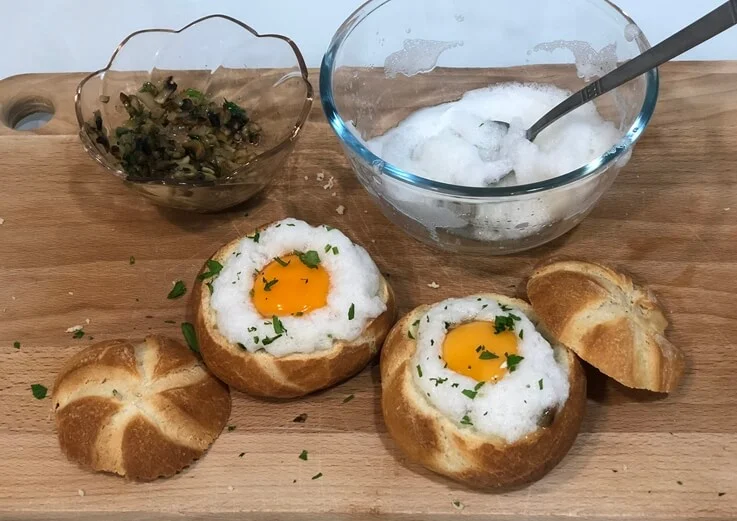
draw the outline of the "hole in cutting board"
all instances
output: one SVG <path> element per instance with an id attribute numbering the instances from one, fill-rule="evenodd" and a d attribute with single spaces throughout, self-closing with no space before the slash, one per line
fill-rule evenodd
<path id="1" fill-rule="evenodd" d="M 53 104 L 49 100 L 39 97 L 27 97 L 10 103 L 9 108 L 5 111 L 4 118 L 4 123 L 9 127 L 15 130 L 26 131 L 34 130 L 44 126 L 54 117 L 55 110 Z"/>

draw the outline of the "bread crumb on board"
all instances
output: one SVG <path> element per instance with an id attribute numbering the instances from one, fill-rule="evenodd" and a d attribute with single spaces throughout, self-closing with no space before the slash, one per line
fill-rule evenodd
<path id="1" fill-rule="evenodd" d="M 228 491 L 232 492 L 233 490 L 234 492 L 234 487 L 231 485 L 228 486 Z"/>
<path id="2" fill-rule="evenodd" d="M 346 209 L 344 205 L 340 205 L 336 208 L 336 212 L 340 215 L 344 215 Z"/>
<path id="3" fill-rule="evenodd" d="M 84 497 L 85 495 L 85 491 L 82 489 L 78 489 L 78 491 L 77 492 L 80 497 Z"/>
<path id="4" fill-rule="evenodd" d="M 74 294 L 71 290 L 70 292 L 69 290 L 68 295 L 73 296 Z"/>
<path id="5" fill-rule="evenodd" d="M 83 326 L 81 325 L 76 325 L 66 329 L 66 332 L 69 333 L 74 333 L 83 329 Z"/>
<path id="6" fill-rule="evenodd" d="M 309 176 L 305 175 L 304 178 L 304 180 L 309 180 Z"/>
<path id="7" fill-rule="evenodd" d="M 327 184 L 323 185 L 323 189 L 326 190 L 332 189 L 335 185 L 335 180 L 333 176 L 330 176 L 329 180 L 328 180 Z"/>
<path id="8" fill-rule="evenodd" d="M 434 281 L 430 282 L 432 283 L 427 284 L 428 287 L 433 289 L 437 289 L 441 286 Z"/>
<path id="9" fill-rule="evenodd" d="M 322 172 L 318 172 L 316 176 L 317 181 L 323 181 L 325 176 L 326 175 Z"/>
<path id="10" fill-rule="evenodd" d="M 89 325 L 91 322 L 92 321 L 88 318 L 86 318 L 85 321 L 85 323 Z"/>
<path id="11" fill-rule="evenodd" d="M 5 220 L 2 218 L 0 218 L 0 225 L 4 224 Z"/>

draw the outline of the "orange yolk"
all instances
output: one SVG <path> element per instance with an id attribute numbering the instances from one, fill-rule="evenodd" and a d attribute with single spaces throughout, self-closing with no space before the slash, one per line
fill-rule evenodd
<path id="1" fill-rule="evenodd" d="M 506 331 L 496 334 L 493 323 L 477 321 L 458 326 L 448 332 L 442 347 L 442 356 L 449 369 L 455 372 L 472 378 L 480 382 L 484 381 L 495 382 L 503 378 L 507 371 L 505 354 L 512 355 L 517 353 L 517 334 L 512 331 Z"/>
<path id="2" fill-rule="evenodd" d="M 315 268 L 311 268 L 304 264 L 297 255 L 288 255 L 274 260 L 256 275 L 252 294 L 252 300 L 257 311 L 264 317 L 293 315 L 306 313 L 326 306 L 329 290 L 329 276 L 326 270 L 319 265 Z"/>

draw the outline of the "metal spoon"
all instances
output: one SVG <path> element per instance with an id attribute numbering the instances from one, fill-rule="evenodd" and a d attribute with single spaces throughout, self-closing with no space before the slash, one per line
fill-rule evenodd
<path id="1" fill-rule="evenodd" d="M 588 85 L 553 108 L 526 131 L 526 138 L 531 142 L 547 127 L 568 113 L 598 97 L 701 44 L 737 24 L 737 0 L 730 0 L 703 17 L 667 39 Z M 492 121 L 508 130 L 509 123 L 501 121 Z"/>

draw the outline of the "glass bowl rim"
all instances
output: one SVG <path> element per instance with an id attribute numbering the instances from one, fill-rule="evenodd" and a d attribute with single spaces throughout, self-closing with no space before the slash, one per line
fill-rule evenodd
<path id="1" fill-rule="evenodd" d="M 301 132 L 310 114 L 314 97 L 314 89 L 308 78 L 308 69 L 303 56 L 295 42 L 288 37 L 277 33 L 260 34 L 254 29 L 240 20 L 224 14 L 212 14 L 197 19 L 178 29 L 158 28 L 141 29 L 133 32 L 127 36 L 118 44 L 106 66 L 85 76 L 77 86 L 74 99 L 76 117 L 82 139 L 90 141 L 84 129 L 85 122 L 82 114 L 81 99 L 83 90 L 88 81 L 110 70 L 123 47 L 133 38 L 142 34 L 151 33 L 160 33 L 179 34 L 196 25 L 214 19 L 223 19 L 241 27 L 258 39 L 267 39 L 274 38 L 286 42 L 291 48 L 297 60 L 301 78 L 306 88 L 306 95 L 298 118 L 290 134 L 281 141 L 249 161 L 239 166 L 239 171 L 251 171 L 260 163 L 277 155 L 295 141 Z M 101 165 L 126 181 L 134 184 L 178 186 L 186 187 L 213 186 L 224 184 L 231 184 L 238 176 L 229 176 L 213 181 L 198 183 L 165 179 L 153 180 L 128 180 L 123 169 L 113 168 L 95 145 L 89 146 L 85 143 L 88 153 Z"/>
<path id="2" fill-rule="evenodd" d="M 333 95 L 333 74 L 336 56 L 343 43 L 357 26 L 375 11 L 393 0 L 367 0 L 348 17 L 335 33 L 323 58 L 319 76 L 319 88 L 322 107 L 327 119 L 334 131 L 345 145 L 369 164 L 387 176 L 404 184 L 445 195 L 482 199 L 502 197 L 512 197 L 538 193 L 559 188 L 603 172 L 612 163 L 628 152 L 639 139 L 651 120 L 657 103 L 659 91 L 659 75 L 657 67 L 646 73 L 646 87 L 643 105 L 632 125 L 619 142 L 603 154 L 580 168 L 553 178 L 538 182 L 506 187 L 471 187 L 445 183 L 424 178 L 400 168 L 383 160 L 368 149 L 349 129 L 336 107 Z M 602 4 L 609 7 L 626 22 L 637 28 L 638 44 L 641 53 L 650 48 L 650 43 L 640 28 L 628 14 L 610 0 L 597 0 Z"/>

